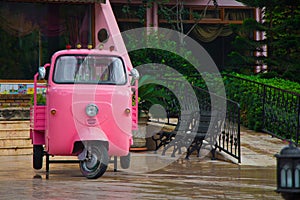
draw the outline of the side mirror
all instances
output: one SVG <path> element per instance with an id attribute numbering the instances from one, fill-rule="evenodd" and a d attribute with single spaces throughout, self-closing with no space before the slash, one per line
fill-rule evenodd
<path id="1" fill-rule="evenodd" d="M 140 77 L 139 73 L 137 69 L 133 68 L 130 72 L 130 77 L 131 75 L 134 81 L 139 79 Z"/>
<path id="2" fill-rule="evenodd" d="M 46 75 L 46 71 L 45 67 L 39 67 L 38 71 L 39 75 L 40 80 L 41 79 L 44 79 Z"/>

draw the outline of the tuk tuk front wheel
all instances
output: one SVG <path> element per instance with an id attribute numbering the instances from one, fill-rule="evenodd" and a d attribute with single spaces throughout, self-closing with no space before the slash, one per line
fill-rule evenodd
<path id="1" fill-rule="evenodd" d="M 86 178 L 90 179 L 94 179 L 98 178 L 104 174 L 107 168 L 109 162 L 109 158 L 108 154 L 107 149 L 104 145 L 100 144 L 95 144 L 90 146 L 90 148 L 87 153 L 87 157 L 84 161 L 80 161 L 80 169 L 82 173 Z"/>
<path id="2" fill-rule="evenodd" d="M 44 149 L 42 145 L 33 145 L 33 168 L 37 170 L 41 169 L 43 165 L 43 161 Z"/>

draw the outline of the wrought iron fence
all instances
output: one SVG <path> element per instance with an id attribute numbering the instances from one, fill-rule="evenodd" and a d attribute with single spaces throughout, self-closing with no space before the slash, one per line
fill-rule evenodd
<path id="1" fill-rule="evenodd" d="M 215 150 L 223 151 L 224 152 L 237 159 L 240 164 L 241 160 L 240 125 L 240 105 L 236 102 L 221 96 L 216 95 L 198 87 L 193 87 L 197 96 L 199 104 L 200 110 L 211 110 L 211 99 L 214 98 L 216 102 L 220 102 L 225 101 L 226 110 L 218 105 L 223 106 L 222 103 L 218 104 L 216 108 L 221 116 L 222 121 L 218 122 L 220 126 L 220 133 L 217 137 L 215 143 Z M 220 113 L 224 111 L 226 113 Z"/>
<path id="2" fill-rule="evenodd" d="M 259 129 L 267 133 L 284 140 L 289 140 L 293 142 L 297 145 L 299 141 L 300 121 L 300 94 L 278 88 L 257 82 L 230 75 L 225 75 L 228 77 L 227 84 L 235 85 L 240 87 L 225 87 L 227 88 L 227 96 L 241 104 L 241 112 L 245 114 L 251 112 L 250 110 L 254 110 L 253 118 Z M 251 114 L 247 117 L 242 117 L 242 120 L 250 120 Z"/>
<path id="3" fill-rule="evenodd" d="M 166 96 L 172 96 L 171 101 L 169 98 L 169 102 L 165 102 L 166 107 L 165 107 L 167 115 L 167 120 L 163 120 L 158 118 L 152 118 L 151 121 L 154 122 L 176 125 L 178 121 L 177 120 L 173 121 L 171 119 L 177 118 L 178 120 L 181 111 L 192 110 L 199 110 L 202 112 L 217 112 L 217 117 L 219 133 L 215 137 L 205 138 L 212 141 L 214 147 L 212 151 L 214 157 L 214 155 L 216 150 L 222 151 L 237 159 L 240 164 L 241 160 L 240 133 L 240 107 L 238 103 L 233 101 L 217 95 L 206 90 L 198 87 L 193 86 L 192 89 L 194 93 L 192 94 L 186 92 L 185 86 L 182 82 L 175 79 L 168 78 L 170 79 L 160 79 L 165 82 L 164 85 L 168 85 L 168 88 L 176 88 L 177 93 L 175 94 L 170 91 L 166 91 Z M 193 108 L 195 105 L 193 101 L 197 101 L 199 108 Z M 179 103 L 180 99 L 182 103 L 183 101 L 183 105 Z"/>

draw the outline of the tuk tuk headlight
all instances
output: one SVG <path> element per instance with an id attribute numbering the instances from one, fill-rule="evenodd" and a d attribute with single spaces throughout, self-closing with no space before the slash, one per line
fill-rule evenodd
<path id="1" fill-rule="evenodd" d="M 89 104 L 88 106 L 87 104 L 86 110 L 86 114 L 91 117 L 93 117 L 97 115 L 98 113 L 98 109 L 97 105 L 93 104 Z"/>

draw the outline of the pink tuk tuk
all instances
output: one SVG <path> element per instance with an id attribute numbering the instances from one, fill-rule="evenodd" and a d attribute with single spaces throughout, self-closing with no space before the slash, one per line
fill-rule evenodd
<path id="1" fill-rule="evenodd" d="M 88 178 L 97 178 L 103 175 L 107 168 L 111 156 L 115 157 L 120 156 L 121 168 L 128 168 L 130 161 L 130 154 L 129 150 L 132 143 L 132 130 L 137 128 L 137 104 L 133 103 L 133 95 L 137 88 L 137 84 L 138 72 L 134 69 L 128 68 L 122 56 L 115 51 L 102 50 L 96 49 L 69 49 L 56 52 L 52 57 L 51 63 L 39 68 L 39 72 L 34 77 L 34 104 L 31 109 L 31 125 L 30 134 L 33 146 L 33 165 L 34 169 L 41 169 L 43 165 L 43 156 L 46 155 L 46 171 L 49 172 L 49 156 L 77 156 L 82 174 Z M 46 105 L 39 105 L 37 101 L 39 88 L 46 88 L 44 96 L 46 99 Z M 39 83 L 37 78 L 44 79 L 48 68 L 48 72 L 47 85 Z"/>
<path id="2" fill-rule="evenodd" d="M 132 66 L 118 27 L 109 0 L 105 3 L 100 3 L 95 6 L 95 14 L 96 18 L 95 31 L 99 41 L 95 41 L 96 49 L 89 48 L 85 49 L 78 48 L 61 50 L 53 55 L 50 63 L 39 68 L 39 72 L 34 75 L 34 103 L 31 109 L 30 137 L 33 145 L 33 169 L 39 169 L 43 168 L 43 157 L 46 156 L 46 172 L 49 172 L 49 163 L 60 162 L 79 162 L 81 173 L 88 178 L 98 178 L 104 174 L 110 161 L 110 157 L 114 157 L 116 170 L 116 158 L 120 157 L 121 168 L 128 168 L 130 163 L 130 147 L 133 142 L 132 131 L 137 129 L 137 104 L 138 94 L 137 90 L 139 74 Z M 64 159 L 66 160 L 48 159 L 53 156 L 78 156 L 76 160 Z M 41 95 L 46 99 L 45 105 L 40 105 L 38 100 Z M 38 79 L 46 79 L 46 84 L 42 84 Z M 38 91 L 44 91 L 44 94 L 38 94 Z"/>

